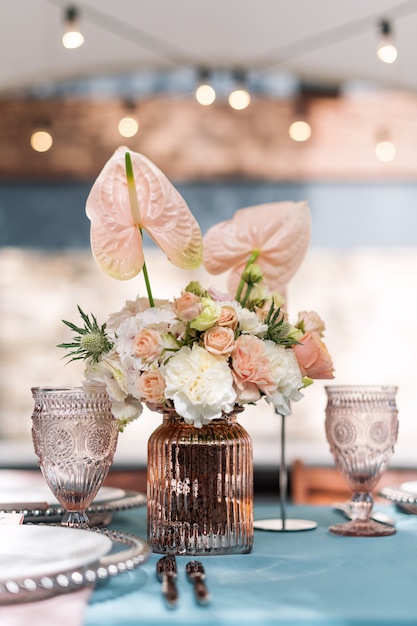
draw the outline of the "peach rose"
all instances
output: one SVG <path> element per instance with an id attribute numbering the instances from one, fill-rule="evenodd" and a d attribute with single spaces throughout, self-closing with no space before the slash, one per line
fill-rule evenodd
<path id="1" fill-rule="evenodd" d="M 315 379 L 330 379 L 334 378 L 334 369 L 332 359 L 325 344 L 321 339 L 318 333 L 312 332 L 307 332 L 299 341 L 301 342 L 293 347 L 302 375 Z"/>
<path id="2" fill-rule="evenodd" d="M 235 309 L 231 306 L 226 305 L 221 308 L 220 316 L 217 321 L 217 325 L 219 326 L 231 328 L 233 330 L 235 330 L 238 324 L 238 317 Z"/>
<path id="3" fill-rule="evenodd" d="M 301 328 L 304 333 L 312 332 L 314 333 L 318 333 L 320 337 L 323 337 L 325 329 L 325 323 L 318 314 L 314 311 L 302 311 L 298 313 L 298 317 L 296 327 Z"/>
<path id="4" fill-rule="evenodd" d="M 266 393 L 270 394 L 276 389 L 276 381 L 274 380 L 270 362 L 265 353 L 263 341 L 252 335 L 241 335 L 235 343 L 235 349 L 232 355 L 232 371 L 238 398 L 242 403 L 255 402 L 260 398 L 260 390 Z"/>
<path id="5" fill-rule="evenodd" d="M 140 331 L 136 336 L 133 343 L 133 352 L 134 356 L 143 359 L 144 361 L 151 362 L 159 357 L 164 347 L 161 336 L 158 332 L 152 329 L 146 328 Z"/>
<path id="6" fill-rule="evenodd" d="M 233 350 L 235 345 L 234 336 L 234 332 L 231 328 L 225 327 L 215 326 L 204 332 L 204 348 L 210 353 L 217 356 L 223 356 L 230 355 Z"/>
<path id="7" fill-rule="evenodd" d="M 165 381 L 159 370 L 147 370 L 137 379 L 137 387 L 140 393 L 141 397 L 148 401 L 156 404 L 162 402 L 164 398 Z"/>
<path id="8" fill-rule="evenodd" d="M 195 294 L 190 292 L 182 292 L 181 297 L 175 299 L 174 308 L 176 314 L 178 318 L 186 322 L 191 321 L 198 317 L 202 311 L 202 304 L 199 297 Z"/>

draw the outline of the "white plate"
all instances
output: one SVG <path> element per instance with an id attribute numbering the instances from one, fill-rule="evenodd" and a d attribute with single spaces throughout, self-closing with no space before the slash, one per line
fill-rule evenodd
<path id="1" fill-rule="evenodd" d="M 61 527 L 22 525 L 18 526 L 0 526 L 0 583 L 12 579 L 31 577 L 48 576 L 60 571 L 64 572 L 91 564 L 110 552 L 112 548 L 112 542 L 110 538 L 100 534 L 84 530 Z"/>
<path id="2" fill-rule="evenodd" d="M 26 472 L 11 471 L 7 472 L 0 472 L 0 510 L 2 503 L 40 503 L 45 502 L 51 505 L 57 505 L 58 501 L 52 493 L 44 479 L 42 474 Z M 124 490 L 112 487 L 101 487 L 93 503 L 99 504 L 120 499 L 126 495 Z"/>

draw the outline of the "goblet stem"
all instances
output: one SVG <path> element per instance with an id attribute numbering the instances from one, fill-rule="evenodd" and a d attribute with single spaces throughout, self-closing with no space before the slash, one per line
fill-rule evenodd
<path id="1" fill-rule="evenodd" d="M 369 521 L 370 519 L 373 507 L 373 498 L 370 492 L 358 492 L 353 495 L 350 503 L 351 515 L 353 520 Z"/>
<path id="2" fill-rule="evenodd" d="M 61 525 L 76 528 L 89 528 L 89 519 L 84 509 L 78 511 L 66 511 L 61 521 Z"/>
<path id="3" fill-rule="evenodd" d="M 350 509 L 351 521 L 344 523 L 330 526 L 329 530 L 334 534 L 346 536 L 385 536 L 394 534 L 396 532 L 394 527 L 388 526 L 371 519 L 371 515 L 373 506 L 373 498 L 370 492 L 360 492 L 354 494 L 350 503 Z"/>

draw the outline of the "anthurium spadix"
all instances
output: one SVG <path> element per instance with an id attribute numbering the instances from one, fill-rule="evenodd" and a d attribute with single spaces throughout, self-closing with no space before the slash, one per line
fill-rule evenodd
<path id="1" fill-rule="evenodd" d="M 256 263 L 262 271 L 264 281 L 269 289 L 284 293 L 287 285 L 301 264 L 310 243 L 311 231 L 311 217 L 307 201 L 297 202 L 279 202 L 262 204 L 241 209 L 236 212 L 232 219 L 221 222 L 210 228 L 204 236 L 204 251 L 203 260 L 206 270 L 211 274 L 218 274 L 231 270 L 228 281 L 228 290 L 234 294 L 249 261 Z"/>
<path id="2" fill-rule="evenodd" d="M 86 213 L 91 223 L 91 247 L 95 260 L 103 271 L 115 279 L 126 280 L 133 278 L 144 268 L 144 257 L 142 231 L 146 231 L 174 265 L 184 269 L 197 269 L 202 263 L 202 235 L 198 224 L 181 195 L 159 169 L 147 158 L 124 147 L 119 147 L 106 164 L 93 185 L 86 203 Z"/>

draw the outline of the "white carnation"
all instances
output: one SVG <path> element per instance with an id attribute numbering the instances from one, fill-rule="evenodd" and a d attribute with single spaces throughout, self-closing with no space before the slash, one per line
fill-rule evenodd
<path id="1" fill-rule="evenodd" d="M 299 391 L 303 386 L 302 377 L 295 354 L 292 350 L 276 344 L 272 341 L 266 340 L 264 344 L 265 353 L 271 364 L 274 379 L 276 382 L 276 389 L 273 394 L 266 396 L 266 400 L 272 403 L 279 414 L 284 415 L 289 415 L 291 411 L 290 406 L 290 401 L 299 401 L 304 395 Z"/>
<path id="2" fill-rule="evenodd" d="M 173 400 L 177 413 L 183 417 L 187 423 L 193 423 L 196 427 L 200 427 L 214 419 L 222 417 L 222 412 L 228 413 L 233 409 L 236 399 L 236 394 L 233 388 L 233 378 L 227 362 L 224 358 L 215 357 L 196 344 L 192 348 L 186 347 L 181 348 L 167 363 L 165 374 L 165 398 Z"/>

